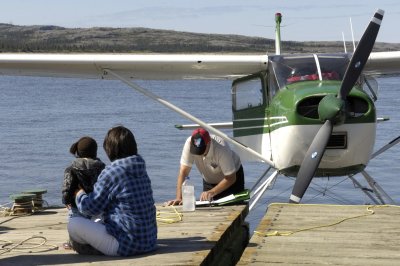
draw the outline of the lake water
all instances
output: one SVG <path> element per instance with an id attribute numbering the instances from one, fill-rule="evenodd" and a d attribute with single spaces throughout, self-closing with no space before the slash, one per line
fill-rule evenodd
<path id="1" fill-rule="evenodd" d="M 163 202 L 174 198 L 180 155 L 183 144 L 190 131 L 180 131 L 174 128 L 174 124 L 186 124 L 191 122 L 156 102 L 140 94 L 118 81 L 90 80 L 57 78 L 13 77 L 2 76 L 0 80 L 0 148 L 0 205 L 10 202 L 9 195 L 25 190 L 36 188 L 48 189 L 43 198 L 51 205 L 61 205 L 61 189 L 64 169 L 70 164 L 73 158 L 69 151 L 70 145 L 82 136 L 89 135 L 95 138 L 99 145 L 99 156 L 105 163 L 109 162 L 102 148 L 102 142 L 108 129 L 121 123 L 133 131 L 137 140 L 139 152 L 145 159 L 151 180 L 156 202 Z M 218 122 L 231 121 L 230 81 L 142 81 L 138 83 L 188 112 L 207 122 Z M 376 149 L 398 136 L 400 131 L 400 115 L 399 78 L 378 79 L 381 87 L 377 104 L 378 116 L 389 116 L 392 120 L 378 125 Z M 367 197 L 345 178 L 332 178 L 316 180 L 303 199 L 303 203 L 359 204 L 370 202 Z M 400 202 L 399 183 L 399 147 L 395 147 L 373 160 L 366 169 L 394 199 L 396 203 Z M 270 202 L 287 202 L 294 182 L 292 178 L 280 177 L 272 189 L 267 192 L 248 217 L 253 229 Z M 246 187 L 250 189 L 267 166 L 261 163 L 244 163 Z M 198 196 L 201 191 L 201 179 L 197 169 L 193 169 L 191 175 Z M 361 176 L 357 175 L 357 180 L 362 181 Z"/>

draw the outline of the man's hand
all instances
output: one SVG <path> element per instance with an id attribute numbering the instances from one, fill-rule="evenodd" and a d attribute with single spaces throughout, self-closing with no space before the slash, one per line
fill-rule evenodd
<path id="1" fill-rule="evenodd" d="M 166 205 L 168 206 L 175 205 L 182 205 L 182 199 L 176 199 L 168 201 Z"/>
<path id="2" fill-rule="evenodd" d="M 213 201 L 213 197 L 215 196 L 215 193 L 210 190 L 211 191 L 206 191 L 202 192 L 201 197 L 200 195 L 200 200 L 203 201 L 211 201 L 209 202 Z"/>

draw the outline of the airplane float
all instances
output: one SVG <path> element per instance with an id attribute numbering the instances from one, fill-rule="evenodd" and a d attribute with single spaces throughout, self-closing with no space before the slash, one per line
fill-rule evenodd
<path id="1" fill-rule="evenodd" d="M 238 151 L 242 159 L 262 161 L 270 166 L 257 182 L 258 187 L 251 190 L 252 201 L 250 210 L 278 175 L 295 176 L 296 180 L 289 201 L 293 203 L 299 203 L 314 177 L 348 176 L 357 186 L 362 187 L 353 176 L 360 173 L 367 179 L 370 189 L 362 189 L 376 204 L 395 203 L 365 170 L 370 160 L 400 142 L 400 136 L 374 153 L 377 120 L 374 102 L 377 98 L 372 75 L 400 75 L 400 51 L 390 52 L 372 52 L 384 13 L 382 10 L 377 10 L 365 31 L 354 53 L 282 55 L 280 47 L 280 30 L 281 14 L 276 14 L 276 55 L 158 54 L 60 54 L 4 53 L 0 54 L 0 75 L 11 75 L 119 79 L 134 89 L 193 121 L 195 125 L 185 125 L 181 128 L 189 128 L 200 126 L 223 138 Z M 233 79 L 232 88 L 233 122 L 207 124 L 135 83 L 135 79 L 163 80 L 168 79 Z M 232 127 L 233 139 L 217 128 Z M 273 173 L 261 183 L 270 169 L 274 169 Z"/>

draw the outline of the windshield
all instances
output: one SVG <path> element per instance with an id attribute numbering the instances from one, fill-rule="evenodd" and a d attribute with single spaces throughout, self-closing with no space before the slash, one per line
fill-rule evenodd
<path id="1" fill-rule="evenodd" d="M 271 57 L 271 63 L 279 88 L 282 88 L 289 84 L 298 82 L 318 80 L 320 81 L 325 80 L 342 80 L 349 61 L 349 56 L 345 53 L 340 55 L 300 55 L 278 56 Z"/>

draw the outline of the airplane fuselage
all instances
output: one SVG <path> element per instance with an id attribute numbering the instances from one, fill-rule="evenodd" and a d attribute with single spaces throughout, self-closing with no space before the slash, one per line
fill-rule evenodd
<path id="1" fill-rule="evenodd" d="M 307 58 L 303 56 L 298 58 L 292 56 L 286 61 L 280 57 L 270 64 L 269 73 L 254 75 L 233 83 L 233 106 L 234 118 L 233 122 L 234 136 L 236 140 L 250 147 L 273 161 L 275 166 L 283 175 L 296 176 L 307 150 L 324 121 L 320 120 L 318 108 L 320 101 L 327 95 L 331 94 L 336 96 L 339 90 L 343 73 L 342 67 L 347 64 L 347 56 L 330 56 L 334 63 L 330 65 L 327 55 L 321 61 L 325 61 L 323 72 L 320 65 L 313 66 L 314 56 Z M 376 132 L 376 112 L 374 104 L 370 97 L 362 88 L 360 81 L 350 93 L 346 102 L 346 117 L 345 121 L 338 120 L 334 125 L 333 130 L 323 157 L 314 176 L 340 176 L 358 173 L 366 167 L 371 156 L 375 142 Z M 242 158 L 250 160 L 254 159 L 239 151 Z M 287 72 L 278 70 L 282 67 L 292 70 Z M 300 72 L 294 74 L 294 68 Z M 302 69 L 297 65 L 303 65 Z M 262 91 L 258 86 L 263 87 Z"/>

